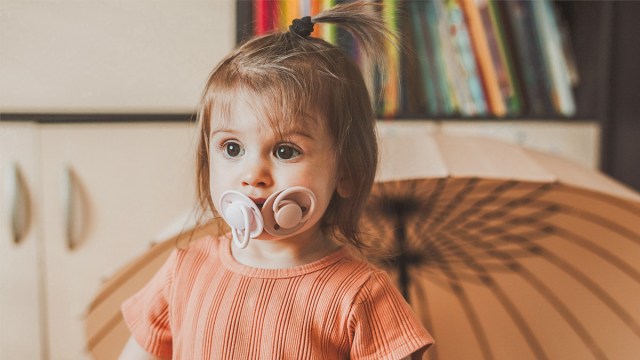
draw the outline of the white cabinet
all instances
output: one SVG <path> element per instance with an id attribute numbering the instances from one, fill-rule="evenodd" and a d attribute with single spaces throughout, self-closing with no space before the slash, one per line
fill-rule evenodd
<path id="1" fill-rule="evenodd" d="M 28 123 L 14 124 L 0 123 L 0 359 L 41 359 L 43 349 L 42 338 L 44 328 L 42 324 L 43 291 L 40 273 L 41 240 L 39 219 L 42 214 L 33 204 L 39 200 L 38 181 L 39 176 L 38 137 L 36 125 Z"/>
<path id="2" fill-rule="evenodd" d="M 88 358 L 85 347 L 84 316 L 87 307 L 103 281 L 119 268 L 148 248 L 156 233 L 177 217 L 194 208 L 194 149 L 196 138 L 193 124 L 182 123 L 76 124 L 50 124 L 14 126 L 1 123 L 3 149 L 7 143 L 12 152 L 22 153 L 21 146 L 33 148 L 31 159 L 17 159 L 35 195 L 32 203 L 37 215 L 34 219 L 35 228 L 20 246 L 13 245 L 11 235 L 6 229 L 9 215 L 3 209 L 2 236 L 2 333 L 0 358 L 38 359 L 41 351 L 46 359 L 77 359 Z M 14 160 L 6 160 L 3 150 L 2 168 L 9 167 Z M 22 341 L 16 344 L 6 338 L 5 333 Z M 44 336 L 41 344 L 37 340 L 40 325 Z M 45 301 L 42 305 L 38 304 L 39 297 Z M 14 333 L 16 326 L 23 334 Z M 5 137 L 12 138 L 14 142 L 5 141 Z M 37 315 L 42 306 L 42 316 Z M 14 291 L 4 292 L 5 287 Z"/>

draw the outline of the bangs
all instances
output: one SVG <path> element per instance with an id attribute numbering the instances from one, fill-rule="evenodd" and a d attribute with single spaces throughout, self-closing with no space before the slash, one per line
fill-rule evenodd
<path id="1" fill-rule="evenodd" d="M 263 124 L 281 136 L 290 132 L 308 128 L 312 123 L 325 127 L 326 108 L 319 99 L 324 98 L 321 93 L 319 84 L 312 84 L 313 78 L 306 79 L 298 74 L 294 76 L 289 75 L 287 71 L 253 72 L 242 73 L 235 70 L 233 75 L 218 73 L 212 77 L 209 88 L 202 105 L 203 114 L 210 123 L 210 128 L 218 128 L 228 126 L 232 118 L 232 110 L 236 101 L 243 101 Z"/>

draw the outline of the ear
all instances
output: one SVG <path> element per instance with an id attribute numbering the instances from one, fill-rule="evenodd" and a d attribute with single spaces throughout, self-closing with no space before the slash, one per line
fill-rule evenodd
<path id="1" fill-rule="evenodd" d="M 336 186 L 336 190 L 339 196 L 343 198 L 349 198 L 352 194 L 352 188 L 351 183 L 347 180 L 345 176 L 340 176 L 340 178 Z"/>

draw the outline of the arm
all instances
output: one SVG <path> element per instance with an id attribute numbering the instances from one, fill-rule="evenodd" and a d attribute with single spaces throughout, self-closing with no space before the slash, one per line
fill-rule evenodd
<path id="1" fill-rule="evenodd" d="M 130 337 L 122 352 L 119 357 L 119 360 L 158 360 L 162 358 L 160 358 L 146 352 L 137 342 L 133 337 Z"/>

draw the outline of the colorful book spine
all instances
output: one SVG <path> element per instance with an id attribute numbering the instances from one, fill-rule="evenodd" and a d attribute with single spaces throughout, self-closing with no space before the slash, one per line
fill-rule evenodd
<path id="1" fill-rule="evenodd" d="M 392 30 L 402 33 L 403 51 L 390 45 L 384 51 L 389 70 L 385 79 L 380 79 L 376 70 L 363 63 L 356 43 L 348 34 L 329 24 L 316 25 L 313 35 L 340 47 L 360 65 L 369 87 L 380 87 L 382 97 L 376 99 L 379 116 L 390 118 L 400 115 L 459 116 L 467 117 L 492 115 L 497 116 L 530 114 L 534 116 L 575 115 L 576 106 L 572 87 L 577 79 L 566 42 L 551 0 L 367 0 L 381 3 L 383 19 Z M 251 31 L 256 35 L 262 35 L 275 29 L 286 30 L 293 19 L 308 15 L 313 16 L 325 9 L 347 0 L 252 0 L 242 9 L 248 13 L 238 25 L 247 34 Z"/>
<path id="2" fill-rule="evenodd" d="M 450 87 L 447 78 L 446 64 L 443 57 L 439 26 L 442 16 L 437 5 L 434 1 L 425 1 L 425 14 L 427 27 L 426 32 L 429 45 L 428 47 L 429 51 L 432 55 L 434 70 L 432 74 L 436 82 L 436 90 L 438 97 L 438 101 L 441 105 L 441 109 L 438 115 L 443 115 L 447 116 L 453 114 L 455 110 L 455 105 L 452 100 Z"/>
<path id="3" fill-rule="evenodd" d="M 518 81 L 514 69 L 511 52 L 509 48 L 504 30 L 504 22 L 498 10 L 498 6 L 495 0 L 489 0 L 488 5 L 491 26 L 492 26 L 495 40 L 497 53 L 494 54 L 494 62 L 498 63 L 497 68 L 499 68 L 501 73 L 499 77 L 501 85 L 502 96 L 505 101 L 509 115 L 519 115 L 522 110 L 522 104 Z"/>
<path id="4" fill-rule="evenodd" d="M 336 44 L 337 41 L 336 26 L 332 24 L 322 24 L 321 35 L 324 40 L 332 44 Z M 326 9 L 330 8 L 336 4 L 335 0 L 322 0 L 322 9 Z"/>
<path id="5" fill-rule="evenodd" d="M 386 49 L 386 55 L 388 67 L 388 72 L 384 86 L 384 98 L 383 117 L 393 117 L 398 113 L 400 106 L 400 90 L 399 86 L 400 70 L 400 56 L 398 48 L 391 44 L 387 44 Z M 398 32 L 397 15 L 397 0 L 387 0 L 383 2 L 383 18 L 388 27 L 394 32 Z"/>
<path id="6" fill-rule="evenodd" d="M 405 47 L 400 52 L 400 62 L 402 65 L 400 68 L 401 81 L 400 79 L 401 97 L 401 107 L 399 111 L 403 115 L 417 115 L 426 113 L 426 98 L 422 84 L 422 79 L 418 76 L 421 72 L 419 63 L 415 51 L 415 47 L 410 46 L 416 44 L 411 17 L 411 2 L 405 1 L 399 2 L 398 19 L 399 30 Z"/>
<path id="7" fill-rule="evenodd" d="M 420 1 L 410 1 L 410 8 L 411 20 L 414 38 L 414 43 L 416 51 L 416 55 L 419 63 L 419 73 L 424 91 L 427 109 L 428 113 L 432 115 L 437 115 L 440 111 L 435 85 L 434 76 L 432 76 L 433 70 L 432 60 L 427 49 L 426 31 L 424 2 Z"/>
<path id="8" fill-rule="evenodd" d="M 323 8 L 323 0 L 310 0 L 310 16 L 314 16 L 321 12 Z M 317 37 L 322 38 L 322 27 L 320 26 L 316 26 L 315 25 L 313 34 L 311 35 Z"/>
<path id="9" fill-rule="evenodd" d="M 433 1 L 438 9 L 439 16 L 438 31 L 440 38 L 441 53 L 445 71 L 446 80 L 448 84 L 449 92 L 448 96 L 453 104 L 455 114 L 466 114 L 470 100 L 470 96 L 467 88 L 462 78 L 455 47 L 454 42 L 455 31 L 453 31 L 448 7 L 444 0 Z"/>
<path id="10" fill-rule="evenodd" d="M 483 85 L 487 98 L 491 113 L 497 116 L 502 116 L 506 115 L 506 107 L 501 92 L 497 73 L 493 62 L 485 29 L 480 12 L 480 8 L 486 5 L 486 0 L 460 0 L 461 7 L 464 11 L 471 37 L 473 47 L 482 77 Z"/>
<path id="11" fill-rule="evenodd" d="M 254 0 L 253 5 L 254 3 L 254 29 L 253 31 L 255 35 L 261 35 L 267 33 L 270 29 L 269 22 L 271 21 L 269 11 L 268 9 L 270 0 Z"/>
<path id="12" fill-rule="evenodd" d="M 291 24 L 293 20 L 301 17 L 300 12 L 300 0 L 284 0 L 285 4 L 286 2 L 285 16 L 283 20 L 283 25 L 282 30 L 287 30 Z"/>
<path id="13" fill-rule="evenodd" d="M 569 77 L 569 70 L 564 56 L 557 22 L 550 2 L 546 0 L 544 1 L 535 1 L 532 3 L 534 11 L 533 14 L 537 25 L 537 29 L 540 35 L 545 63 L 549 71 L 550 79 L 549 84 L 553 102 L 556 110 L 560 113 L 566 116 L 570 116 L 574 115 L 576 110 L 571 87 L 571 81 Z"/>
<path id="14" fill-rule="evenodd" d="M 463 115 L 474 116 L 487 114 L 487 109 L 486 102 L 474 55 L 472 50 L 470 37 L 464 19 L 464 15 L 461 8 L 456 0 L 447 0 L 447 6 L 449 25 L 448 27 L 454 50 L 454 62 L 456 66 L 456 71 L 459 78 L 460 96 L 460 110 Z"/>
<path id="15" fill-rule="evenodd" d="M 302 17 L 307 16 L 311 16 L 311 0 L 298 0 L 299 15 Z"/>
<path id="16" fill-rule="evenodd" d="M 548 77 L 537 32 L 535 22 L 533 18 L 531 5 L 529 1 L 506 1 L 499 3 L 506 8 L 504 13 L 508 15 L 511 33 L 513 37 L 513 46 L 519 64 L 519 68 L 523 82 L 523 87 L 529 108 L 529 112 L 536 114 L 550 114 L 553 110 L 553 105 L 551 101 L 550 94 L 545 85 L 546 80 Z"/>

